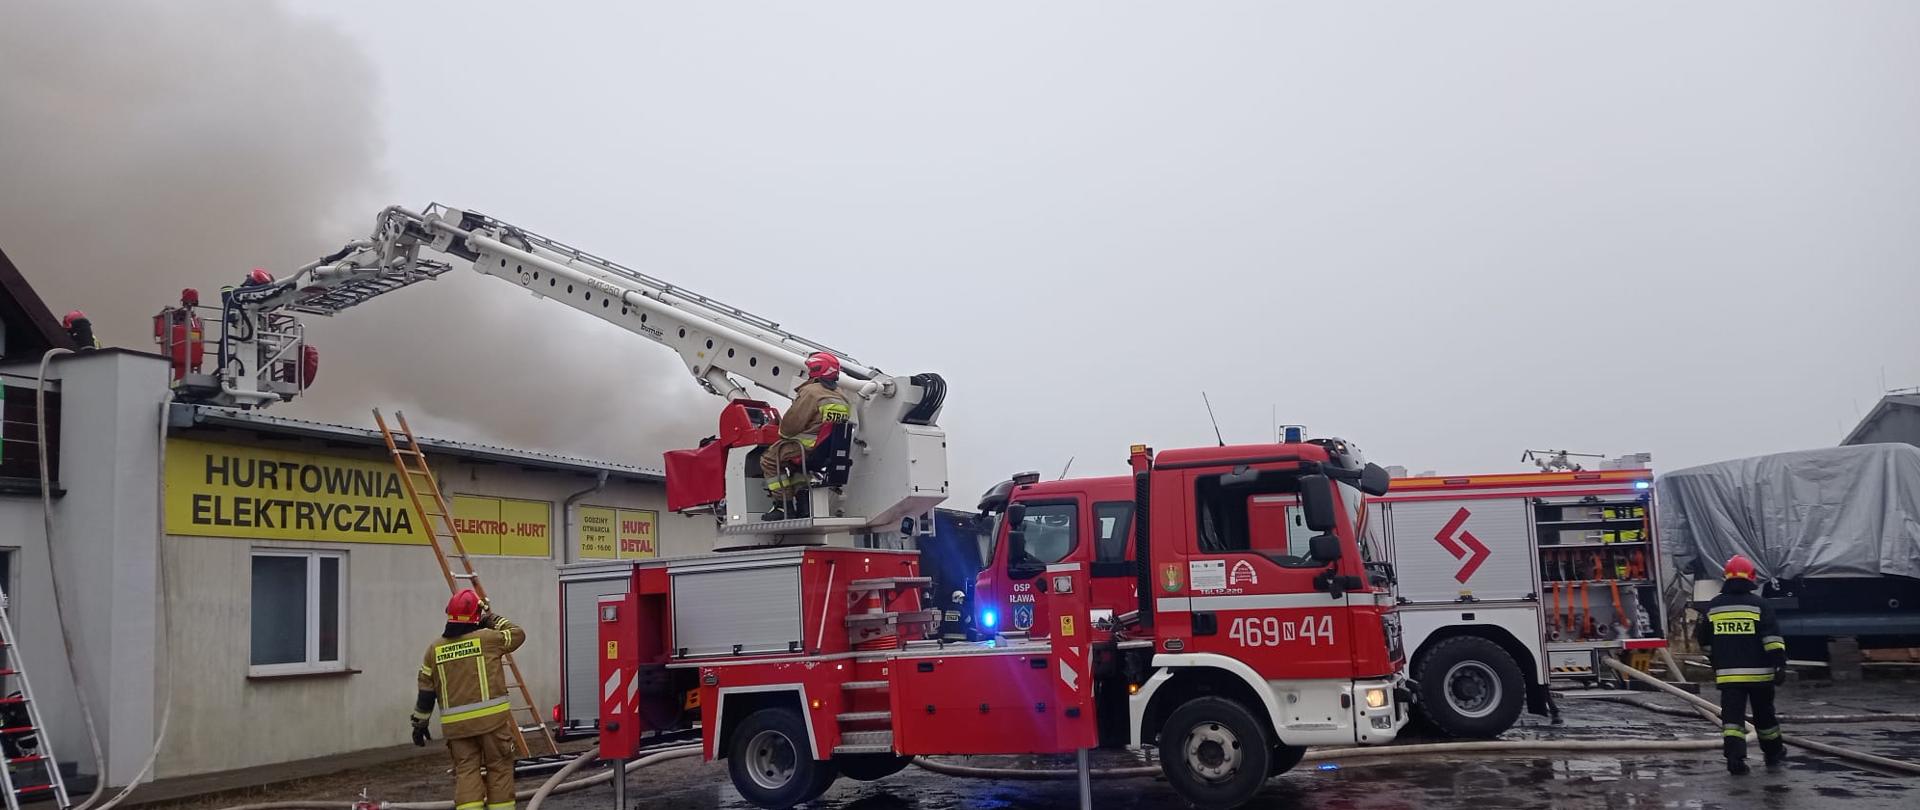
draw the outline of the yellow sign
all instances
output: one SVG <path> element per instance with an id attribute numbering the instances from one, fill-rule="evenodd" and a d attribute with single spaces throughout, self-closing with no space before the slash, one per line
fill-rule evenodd
<path id="1" fill-rule="evenodd" d="M 651 510 L 633 510 L 583 505 L 578 511 L 580 523 L 577 555 L 579 559 L 640 559 L 657 557 L 659 553 L 658 528 L 658 513 Z"/>
<path id="2" fill-rule="evenodd" d="M 617 659 L 618 642 L 614 640 L 610 640 L 605 643 L 606 653 L 606 659 Z"/>
<path id="3" fill-rule="evenodd" d="M 427 542 L 392 463 L 182 439 L 167 442 L 165 517 L 169 534 L 250 539 L 415 544 Z"/>
<path id="4" fill-rule="evenodd" d="M 1060 634 L 1064 637 L 1070 637 L 1075 635 L 1075 623 L 1072 615 L 1062 615 L 1060 618 Z"/>
<path id="5" fill-rule="evenodd" d="M 454 528 L 467 552 L 474 554 L 545 557 L 550 555 L 551 523 L 551 510 L 549 502 L 465 495 L 454 495 L 453 499 Z"/>
<path id="6" fill-rule="evenodd" d="M 390 462 L 173 438 L 166 447 L 166 526 L 169 534 L 244 539 L 427 545 L 427 529 L 408 498 L 398 473 Z M 456 495 L 453 500 L 453 527 L 470 554 L 546 557 L 551 553 L 551 506 L 546 502 L 476 496 Z"/>

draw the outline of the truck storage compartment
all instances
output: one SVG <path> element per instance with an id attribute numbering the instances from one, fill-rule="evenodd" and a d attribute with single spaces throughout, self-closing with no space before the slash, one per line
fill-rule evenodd
<path id="1" fill-rule="evenodd" d="M 1053 659 L 1043 652 L 1022 654 L 995 651 L 987 653 L 959 653 L 894 659 L 890 676 L 896 751 L 908 755 L 1027 753 L 1073 750 L 1055 745 L 1061 717 L 1053 692 Z"/>
<path id="2" fill-rule="evenodd" d="M 691 566 L 671 569 L 675 652 L 677 659 L 765 653 L 800 652 L 804 639 L 801 558 L 798 554 L 783 558 L 746 563 Z"/>
<path id="3" fill-rule="evenodd" d="M 632 563 L 610 563 L 581 564 L 563 570 L 560 583 L 561 635 L 562 714 L 559 732 L 562 736 L 593 734 L 597 728 L 600 696 L 598 671 L 599 661 L 597 602 L 600 596 L 628 593 L 633 575 Z"/>

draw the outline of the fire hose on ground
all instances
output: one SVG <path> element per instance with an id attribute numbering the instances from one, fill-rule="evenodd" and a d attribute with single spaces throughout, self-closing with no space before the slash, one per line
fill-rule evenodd
<path id="1" fill-rule="evenodd" d="M 1905 775 L 1920 775 L 1920 764 L 1912 763 L 1834 746 L 1807 739 L 1783 735 L 1784 742 L 1788 745 L 1798 747 Z M 1650 675 L 1613 659 L 1604 659 L 1603 663 L 1622 674 L 1679 697 L 1691 704 L 1717 717 L 1720 713 L 1720 707 L 1704 699 L 1673 686 Z M 1751 734 L 1754 727 L 1749 722 L 1746 727 Z"/>
<path id="2" fill-rule="evenodd" d="M 599 754 L 597 746 L 582 753 L 553 774 L 537 788 L 518 791 L 515 795 L 516 801 L 528 801 L 527 810 L 538 810 L 549 796 L 577 791 L 610 781 L 614 773 L 613 769 L 572 781 L 565 781 Z M 353 810 L 357 803 L 353 801 L 292 800 L 235 805 L 220 810 Z M 627 762 L 624 768 L 625 776 L 645 766 L 675 759 L 699 756 L 703 748 L 697 742 L 663 748 Z M 382 802 L 378 806 L 383 810 L 453 810 L 454 802 L 450 801 Z"/>
<path id="3" fill-rule="evenodd" d="M 1777 716 L 1782 723 L 1803 724 L 1837 724 L 1891 722 L 1920 722 L 1920 713 L 1819 714 L 1815 715 L 1782 713 Z M 1652 712 L 1679 717 L 1696 717 L 1698 707 L 1691 709 L 1664 704 L 1640 694 L 1583 694 L 1570 696 L 1574 699 L 1606 701 L 1635 706 Z"/>

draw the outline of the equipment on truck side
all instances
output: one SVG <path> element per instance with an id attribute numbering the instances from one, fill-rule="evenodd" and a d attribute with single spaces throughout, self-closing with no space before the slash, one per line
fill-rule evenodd
<path id="1" fill-rule="evenodd" d="M 939 374 L 890 375 L 832 348 L 782 329 L 777 323 L 550 238 L 479 213 L 433 204 L 420 213 L 396 206 L 380 211 L 372 234 L 278 278 L 262 270 L 249 274 L 241 286 L 223 289 L 216 307 L 185 301 L 160 313 L 165 324 L 200 318 L 215 332 L 203 339 L 214 360 L 210 368 L 194 368 L 192 350 L 178 351 L 172 329 L 155 336 L 173 361 L 177 400 L 241 408 L 263 408 L 300 396 L 318 371 L 317 350 L 307 343 L 300 317 L 333 315 L 386 294 L 437 279 L 453 267 L 437 254 L 619 326 L 677 351 L 702 388 L 728 399 L 715 438 L 696 449 L 666 454 L 670 509 L 713 512 L 718 518 L 724 547 L 823 542 L 851 546 L 854 536 L 916 532 L 947 493 L 945 434 L 937 425 L 946 387 Z M 779 410 L 750 396 L 750 383 L 785 398 L 805 376 L 809 356 L 819 354 L 838 366 L 850 408 L 842 480 L 808 490 L 804 517 L 768 522 L 761 517 L 772 506 L 757 463 L 765 448 L 778 440 Z"/>

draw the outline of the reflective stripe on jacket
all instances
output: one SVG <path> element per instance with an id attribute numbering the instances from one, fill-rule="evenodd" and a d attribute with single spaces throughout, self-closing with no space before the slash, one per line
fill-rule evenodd
<path id="1" fill-rule="evenodd" d="M 1736 593 L 1724 592 L 1711 601 L 1700 623 L 1697 636 L 1701 646 L 1709 648 L 1717 683 L 1724 685 L 1745 685 L 1771 683 L 1777 667 L 1785 664 L 1785 645 L 1775 615 L 1763 598 L 1754 592 Z"/>
<path id="2" fill-rule="evenodd" d="M 440 709 L 444 738 L 458 738 L 484 734 L 511 720 L 507 716 L 511 709 L 502 662 L 503 656 L 519 648 L 525 641 L 524 631 L 509 620 L 497 616 L 493 627 L 478 629 L 454 638 L 439 637 L 428 646 L 418 676 L 418 690 L 435 692 Z"/>
<path id="3" fill-rule="evenodd" d="M 797 387 L 791 407 L 782 415 L 779 428 L 783 438 L 795 441 L 809 449 L 815 446 L 820 427 L 828 421 L 848 421 L 851 417 L 851 408 L 845 395 L 836 387 L 831 388 L 818 381 L 809 380 Z"/>

